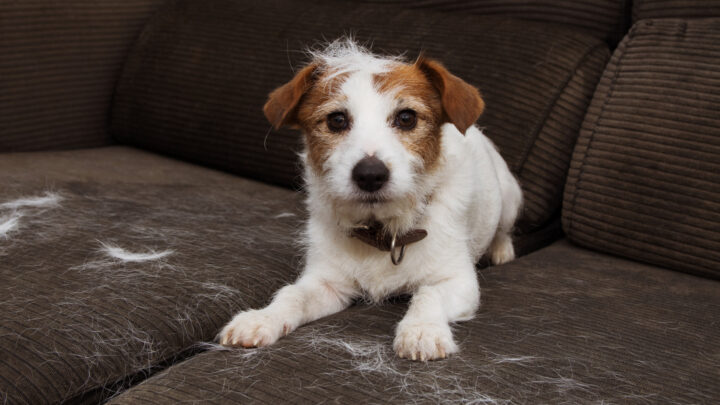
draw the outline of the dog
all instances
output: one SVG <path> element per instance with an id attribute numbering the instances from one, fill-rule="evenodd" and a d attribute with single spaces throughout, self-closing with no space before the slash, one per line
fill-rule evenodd
<path id="1" fill-rule="evenodd" d="M 440 359 L 459 351 L 449 324 L 472 319 L 479 305 L 480 294 L 475 265 L 486 252 L 495 265 L 515 259 L 511 233 L 522 202 L 521 188 L 492 142 L 474 124 L 485 108 L 479 90 L 449 72 L 442 64 L 421 55 L 413 64 L 398 57 L 379 56 L 351 39 L 338 39 L 320 51 L 311 51 L 312 61 L 298 72 L 291 81 L 271 92 L 263 112 L 274 128 L 291 127 L 302 130 L 305 148 L 301 156 L 304 168 L 309 216 L 305 231 L 307 247 L 304 269 L 295 283 L 281 288 L 267 307 L 238 313 L 217 335 L 221 345 L 249 347 L 267 346 L 304 324 L 346 309 L 359 296 L 375 302 L 394 294 L 412 294 L 408 311 L 396 328 L 393 348 L 399 357 L 423 361 Z"/>

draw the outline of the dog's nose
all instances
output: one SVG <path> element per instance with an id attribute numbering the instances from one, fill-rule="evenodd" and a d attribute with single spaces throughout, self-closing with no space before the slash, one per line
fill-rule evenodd
<path id="1" fill-rule="evenodd" d="M 366 156 L 355 165 L 352 172 L 352 179 L 358 186 L 361 189 L 368 192 L 373 192 L 378 190 L 389 180 L 389 171 L 385 164 L 381 160 L 374 156 Z"/>

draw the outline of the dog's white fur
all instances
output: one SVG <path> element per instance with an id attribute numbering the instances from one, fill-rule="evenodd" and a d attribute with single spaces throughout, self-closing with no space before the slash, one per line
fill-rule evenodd
<path id="1" fill-rule="evenodd" d="M 487 252 L 495 264 L 503 263 L 515 258 L 510 236 L 522 199 L 520 187 L 491 141 L 475 126 L 469 127 L 464 135 L 451 123 L 442 124 L 440 154 L 435 169 L 424 172 L 422 160 L 405 147 L 396 129 L 389 124 L 387 117 L 399 108 L 412 107 L 421 100 L 399 100 L 393 91 L 381 93 L 372 80 L 375 75 L 388 71 L 401 62 L 396 58 L 381 58 L 350 41 L 336 41 L 323 52 L 314 54 L 314 62 L 325 67 L 326 74 L 316 86 L 324 85 L 322 81 L 343 75 L 342 84 L 323 106 L 330 112 L 340 107 L 353 116 L 353 126 L 332 150 L 319 171 L 307 162 L 307 153 L 303 154 L 309 215 L 306 231 L 308 246 L 305 269 L 296 282 L 281 289 L 266 308 L 238 313 L 220 332 L 219 339 L 224 345 L 267 346 L 301 325 L 342 310 L 360 295 L 379 301 L 391 294 L 410 293 L 412 298 L 407 314 L 397 326 L 394 348 L 399 356 L 422 360 L 437 359 L 458 351 L 448 323 L 472 319 L 478 307 L 480 294 L 474 263 Z M 424 228 L 429 234 L 424 240 L 407 246 L 404 260 L 397 266 L 392 264 L 388 254 L 348 236 L 352 227 L 372 218 L 382 222 L 389 232 L 403 233 L 413 228 Z M 361 203 L 351 177 L 353 166 L 366 155 L 375 155 L 391 169 L 390 181 L 380 190 L 384 203 Z"/>

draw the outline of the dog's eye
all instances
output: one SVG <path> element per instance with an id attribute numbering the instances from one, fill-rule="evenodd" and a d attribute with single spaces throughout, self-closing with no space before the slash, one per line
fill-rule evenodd
<path id="1" fill-rule="evenodd" d="M 334 132 L 339 132 L 345 130 L 348 126 L 348 120 L 344 112 L 335 112 L 328 115 L 327 120 L 327 125 L 330 130 Z"/>
<path id="2" fill-rule="evenodd" d="M 414 128 L 416 124 L 417 120 L 415 111 L 408 109 L 400 111 L 395 118 L 394 125 L 403 130 L 410 130 Z"/>

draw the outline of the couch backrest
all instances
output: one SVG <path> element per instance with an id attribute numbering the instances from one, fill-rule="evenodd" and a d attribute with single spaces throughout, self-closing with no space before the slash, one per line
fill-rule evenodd
<path id="1" fill-rule="evenodd" d="M 130 46 L 135 40 L 144 22 L 163 0 L 106 0 L 98 1 L 76 0 L 13 0 L 0 2 L 0 152 L 23 151 L 57 148 L 74 148 L 99 146 L 110 142 L 107 126 L 109 108 L 115 83 Z"/>
<path id="2" fill-rule="evenodd" d="M 445 63 L 452 71 L 480 88 L 488 107 L 479 122 L 500 149 L 526 190 L 526 209 L 521 226 L 529 231 L 545 224 L 559 209 L 566 170 L 583 116 L 609 54 L 604 41 L 565 26 L 504 19 L 482 19 L 474 15 L 411 10 L 334 2 L 301 2 L 285 0 L 247 1 L 214 0 L 210 1 L 180 1 L 170 4 L 149 23 L 131 54 L 117 88 L 112 121 L 113 133 L 118 141 L 211 166 L 256 179 L 286 186 L 300 183 L 296 154 L 302 142 L 296 131 L 272 131 L 261 110 L 269 92 L 290 79 L 295 69 L 307 60 L 301 50 L 323 38 L 332 39 L 352 30 L 360 40 L 372 40 L 375 50 L 393 53 L 406 52 L 410 59 L 421 50 Z"/>
<path id="3" fill-rule="evenodd" d="M 572 160 L 565 192 L 562 220 L 565 232 L 571 240 L 586 247 L 700 275 L 720 278 L 720 63 L 720 18 L 707 19 L 647 19 L 637 22 L 615 52 L 601 80 L 583 126 Z"/>
<path id="4" fill-rule="evenodd" d="M 632 18 L 634 23 L 643 19 L 654 18 L 697 18 L 720 17 L 720 0 L 634 0 L 632 8 Z"/>
<path id="5" fill-rule="evenodd" d="M 415 9 L 435 10 L 471 14 L 485 16 L 503 16 L 545 22 L 566 24 L 583 30 L 605 40 L 614 47 L 627 32 L 630 22 L 630 12 L 631 0 L 476 0 L 364 0 L 365 3 L 373 3 L 392 4 Z"/>

